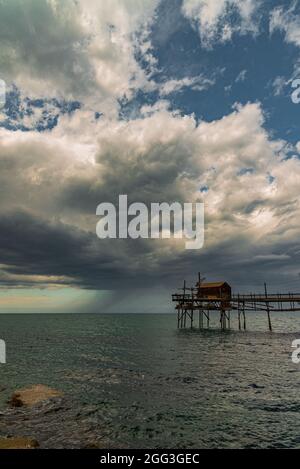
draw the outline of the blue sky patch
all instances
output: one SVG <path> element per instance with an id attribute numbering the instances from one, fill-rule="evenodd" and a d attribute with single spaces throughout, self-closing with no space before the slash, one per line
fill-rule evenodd
<path id="1" fill-rule="evenodd" d="M 0 120 L 0 126 L 9 130 L 14 131 L 20 130 L 25 132 L 34 130 L 40 132 L 51 130 L 56 127 L 60 116 L 67 114 L 71 115 L 77 110 L 81 108 L 81 103 L 77 101 L 67 101 L 62 99 L 52 98 L 38 98 L 32 99 L 28 97 L 23 97 L 20 90 L 15 86 L 14 86 L 6 93 L 6 103 L 2 112 L 3 116 Z"/>

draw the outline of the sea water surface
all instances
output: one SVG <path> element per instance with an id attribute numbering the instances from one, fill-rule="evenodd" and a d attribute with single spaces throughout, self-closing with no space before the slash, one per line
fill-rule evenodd
<path id="1" fill-rule="evenodd" d="M 17 435 L 35 437 L 43 448 L 99 447 L 140 448 L 207 448 L 300 447 L 300 366 L 291 362 L 291 342 L 300 337 L 300 313 L 273 313 L 273 333 L 267 332 L 267 319 L 263 313 L 248 313 L 247 332 L 236 330 L 237 320 L 233 314 L 231 331 L 220 332 L 216 315 L 209 330 L 177 330 L 176 315 L 146 314 L 104 314 L 0 315 L 0 338 L 5 340 L 7 345 L 7 364 L 0 366 L 0 436 Z M 64 392 L 64 397 L 55 402 L 40 405 L 33 409 L 8 410 L 7 401 L 14 390 L 35 384 L 44 384 Z"/>

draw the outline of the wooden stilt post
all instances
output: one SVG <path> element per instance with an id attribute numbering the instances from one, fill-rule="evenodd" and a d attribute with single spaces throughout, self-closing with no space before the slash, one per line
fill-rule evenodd
<path id="1" fill-rule="evenodd" d="M 199 309 L 199 329 L 203 329 L 203 310 L 201 309 Z"/>
<path id="2" fill-rule="evenodd" d="M 266 301 L 266 305 L 267 311 L 268 321 L 269 331 L 272 332 L 272 326 L 271 322 L 270 311 L 269 303 L 270 302 Z M 267 287 L 266 282 L 264 285 L 265 289 L 265 294 L 267 300 L 268 295 L 267 291 Z"/>
<path id="3" fill-rule="evenodd" d="M 181 328 L 186 327 L 186 316 L 187 312 L 186 307 L 184 309 L 182 305 L 182 315 Z M 186 292 L 186 280 L 184 280 L 183 289 L 183 302 L 184 304 L 186 300 L 185 296 Z"/>
<path id="4" fill-rule="evenodd" d="M 210 312 L 211 311 L 207 310 L 207 328 L 211 327 L 210 326 Z"/>
<path id="5" fill-rule="evenodd" d="M 245 307 L 245 303 L 243 303 L 243 325 L 245 331 L 246 329 L 246 322 Z"/>
<path id="6" fill-rule="evenodd" d="M 221 329 L 224 330 L 226 329 L 226 318 L 225 311 L 221 306 Z"/>

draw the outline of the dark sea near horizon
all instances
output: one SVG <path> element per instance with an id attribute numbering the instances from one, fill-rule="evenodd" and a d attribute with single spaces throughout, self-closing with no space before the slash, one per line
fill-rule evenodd
<path id="1" fill-rule="evenodd" d="M 300 339 L 300 313 L 273 313 L 274 333 L 267 332 L 267 319 L 263 313 L 248 313 L 248 331 L 236 331 L 237 319 L 233 313 L 232 331 L 222 332 L 218 329 L 218 318 L 214 316 L 211 330 L 177 330 L 176 316 L 163 314 L 64 314 L 0 315 L 0 338 L 5 340 L 7 345 L 7 365 L 0 365 L 0 436 L 28 436 L 36 438 L 42 448 L 81 448 L 85 447 L 122 448 L 247 448 L 300 447 L 300 366 L 291 362 L 291 344 L 294 339 Z M 41 383 L 64 392 L 64 397 L 29 409 L 8 409 L 7 401 L 14 390 Z"/>

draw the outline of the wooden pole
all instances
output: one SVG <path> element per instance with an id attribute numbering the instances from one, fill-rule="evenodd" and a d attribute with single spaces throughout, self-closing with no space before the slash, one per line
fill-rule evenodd
<path id="1" fill-rule="evenodd" d="M 266 301 L 266 305 L 267 311 L 268 321 L 269 331 L 272 332 L 272 327 L 270 313 L 269 303 L 270 302 Z M 266 300 L 268 298 L 267 287 L 266 283 L 264 283 L 265 291 Z"/>
<path id="2" fill-rule="evenodd" d="M 203 310 L 201 309 L 199 309 L 199 329 L 203 329 Z"/>
<path id="3" fill-rule="evenodd" d="M 226 319 L 225 312 L 223 308 L 221 308 L 221 316 L 220 320 L 221 324 L 221 329 L 224 330 L 226 329 Z"/>

